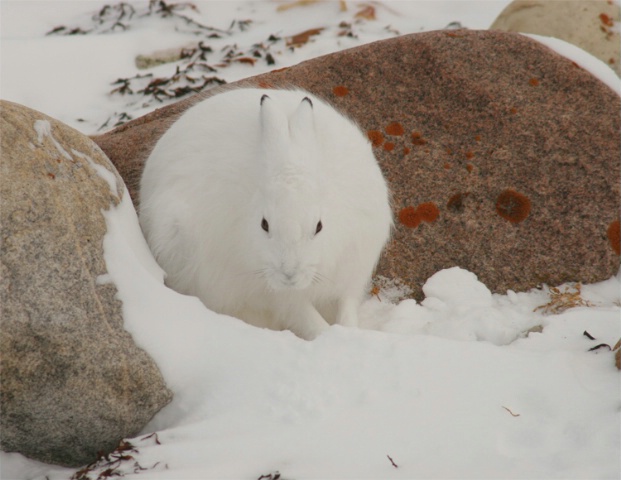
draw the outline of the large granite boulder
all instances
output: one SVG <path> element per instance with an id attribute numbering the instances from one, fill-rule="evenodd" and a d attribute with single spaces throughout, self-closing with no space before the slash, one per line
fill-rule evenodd
<path id="1" fill-rule="evenodd" d="M 489 29 L 517 32 L 530 33 L 562 39 L 583 49 L 611 66 L 617 74 L 621 76 L 621 37 L 617 24 L 621 21 L 620 17 L 621 7 L 618 3 L 606 0 L 565 0 L 561 1 L 539 0 L 514 0 L 504 9 Z"/>
<path id="2" fill-rule="evenodd" d="M 584 69 L 536 41 L 515 33 L 458 30 L 420 33 L 379 42 L 307 61 L 295 66 L 238 82 L 226 88 L 245 86 L 274 87 L 299 86 L 331 102 L 338 109 L 352 117 L 367 132 L 392 191 L 396 230 L 378 266 L 378 274 L 406 282 L 420 300 L 424 281 L 440 269 L 459 266 L 473 272 L 494 292 L 530 289 L 542 283 L 559 284 L 569 281 L 595 282 L 613 276 L 619 268 L 620 164 L 620 96 Z M 191 105 L 222 90 L 214 90 L 161 109 L 94 139 L 118 167 L 138 204 L 137 188 L 143 164 L 154 144 L 175 118 Z"/>
<path id="3" fill-rule="evenodd" d="M 124 329 L 120 302 L 115 297 L 117 288 L 106 280 L 106 265 L 103 254 L 103 239 L 107 227 L 102 212 L 117 204 L 124 192 L 123 182 L 99 147 L 82 134 L 40 113 L 9 102 L 1 101 L 0 216 L 1 247 L 0 264 L 0 300 L 1 314 L 0 361 L 2 380 L 0 386 L 1 414 L 1 450 L 18 452 L 37 460 L 69 466 L 78 466 L 96 460 L 98 452 L 113 451 L 121 438 L 135 436 L 160 408 L 171 400 L 172 395 L 164 383 L 158 367 Z"/>

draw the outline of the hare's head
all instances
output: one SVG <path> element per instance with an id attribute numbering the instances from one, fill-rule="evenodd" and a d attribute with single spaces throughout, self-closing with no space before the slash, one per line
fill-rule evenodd
<path id="1" fill-rule="evenodd" d="M 260 116 L 262 151 L 260 152 L 263 172 L 261 176 L 260 200 L 255 209 L 254 225 L 261 237 L 260 262 L 262 266 L 260 270 L 268 285 L 272 290 L 294 289 L 301 290 L 322 279 L 318 271 L 325 234 L 322 203 L 322 183 L 318 160 L 321 150 L 317 142 L 315 128 L 314 107 L 310 98 L 304 97 L 294 111 L 289 113 L 270 96 L 264 95 L 261 99 Z"/>

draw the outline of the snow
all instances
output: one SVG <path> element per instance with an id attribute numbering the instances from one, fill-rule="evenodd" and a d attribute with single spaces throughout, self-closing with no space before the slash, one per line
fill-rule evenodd
<path id="1" fill-rule="evenodd" d="M 598 284 L 581 286 L 583 305 L 550 316 L 541 307 L 552 299 L 547 288 L 519 293 L 493 294 L 472 273 L 456 268 L 439 271 L 424 284 L 425 301 L 403 300 L 408 290 L 397 282 L 384 279 L 377 295 L 370 295 L 361 308 L 361 329 L 331 328 L 311 343 L 286 332 L 262 330 L 207 310 L 197 299 L 178 294 L 163 286 L 163 274 L 147 248 L 127 194 L 119 205 L 104 213 L 109 230 L 103 242 L 108 273 L 97 280 L 116 284 L 128 331 L 156 361 L 174 395 L 173 402 L 156 415 L 140 436 L 131 440 L 134 460 L 121 462 L 116 471 L 127 478 L 170 479 L 274 479 L 278 471 L 283 479 L 344 478 L 515 478 L 604 479 L 621 477 L 621 376 L 608 349 L 588 350 L 600 343 L 612 345 L 621 337 L 621 274 Z M 139 101 L 107 95 L 115 78 L 134 75 L 133 56 L 192 42 L 194 38 L 147 18 L 126 32 L 74 37 L 42 36 L 54 26 L 85 24 L 104 2 L 2 2 L 2 97 L 34 108 L 90 134 L 120 108 L 136 116 L 159 105 L 143 106 Z M 388 24 L 403 33 L 444 27 L 454 20 L 472 28 L 486 28 L 509 1 L 496 2 L 386 2 L 375 4 L 378 20 L 357 24 L 358 39 L 337 37 L 339 22 L 351 20 L 356 9 L 339 13 L 337 1 L 277 12 L 275 2 L 196 2 L 203 22 L 226 30 L 233 19 L 254 19 L 251 28 L 221 41 L 236 42 L 242 51 L 275 32 L 285 37 L 320 25 L 328 28 L 294 53 L 284 48 L 276 55 L 277 66 L 236 64 L 217 72 L 229 81 L 298 62 L 327 52 L 394 35 L 383 28 Z M 69 479 L 75 470 L 42 464 L 14 453 L 0 453 L 1 479 Z M 608 67 L 576 50 L 579 64 L 604 78 Z M 160 76 L 174 67 L 165 65 L 155 68 Z M 38 125 L 41 137 L 49 134 L 44 124 Z M 575 285 L 565 285 L 559 291 L 575 291 Z M 565 53 L 572 48 L 557 43 Z"/>
<path id="2" fill-rule="evenodd" d="M 71 149 L 74 156 L 86 160 L 89 165 L 94 169 L 98 176 L 104 180 L 109 185 L 110 191 L 112 195 L 116 195 L 118 191 L 117 178 L 112 172 L 102 165 L 97 163 L 89 156 L 85 154 L 74 149 Z"/>
<path id="3" fill-rule="evenodd" d="M 60 155 L 66 159 L 71 161 L 72 157 L 68 153 L 53 136 L 51 130 L 51 125 L 49 121 L 45 120 L 36 120 L 33 126 L 34 129 L 37 134 L 37 141 L 40 145 L 46 137 L 50 139 Z"/>

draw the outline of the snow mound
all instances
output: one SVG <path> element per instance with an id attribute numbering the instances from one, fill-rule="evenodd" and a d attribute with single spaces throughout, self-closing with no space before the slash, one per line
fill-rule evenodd
<path id="1" fill-rule="evenodd" d="M 378 307 L 378 299 L 371 299 L 363 305 L 363 327 L 393 333 L 415 335 L 429 335 L 456 340 L 471 341 L 480 340 L 499 345 L 506 345 L 523 336 L 532 328 L 543 323 L 544 317 L 533 313 L 530 302 L 526 303 L 529 307 L 519 306 L 518 294 L 510 292 L 509 296 L 493 295 L 485 285 L 478 281 L 476 275 L 458 267 L 439 271 L 427 280 L 423 288 L 426 297 L 420 305 L 413 300 L 405 300 L 396 305 Z M 533 297 L 539 297 L 538 292 L 533 292 Z M 373 321 L 368 318 L 373 315 L 377 316 Z"/>

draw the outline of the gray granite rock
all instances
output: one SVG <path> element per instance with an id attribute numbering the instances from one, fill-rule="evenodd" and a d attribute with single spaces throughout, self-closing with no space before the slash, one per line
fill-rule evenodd
<path id="1" fill-rule="evenodd" d="M 1 241 L 0 268 L 0 302 L 1 314 L 0 361 L 2 376 L 0 387 L 1 450 L 18 452 L 37 460 L 69 466 L 78 466 L 93 461 L 99 452 L 112 451 L 121 438 L 135 436 L 172 397 L 155 363 L 124 329 L 120 302 L 115 298 L 116 286 L 101 280 L 107 272 L 102 250 L 106 226 L 102 211 L 118 203 L 124 191 L 123 182 L 98 146 L 80 133 L 40 113 L 9 102 L 1 101 L 0 222 Z"/>
<path id="2" fill-rule="evenodd" d="M 226 86 L 301 87 L 325 99 L 358 122 L 375 146 L 376 155 L 392 190 L 396 227 L 393 238 L 379 262 L 378 274 L 406 282 L 420 300 L 425 280 L 441 269 L 457 266 L 473 271 L 493 292 L 523 291 L 543 283 L 560 284 L 569 281 L 594 282 L 609 278 L 619 270 L 619 246 L 621 129 L 619 96 L 587 71 L 535 41 L 515 33 L 458 30 L 419 33 L 378 42 L 315 59 Z M 176 103 L 94 138 L 119 169 L 136 203 L 138 184 L 143 164 L 159 137 L 183 110 L 207 96 L 219 93 L 218 89 Z"/>

